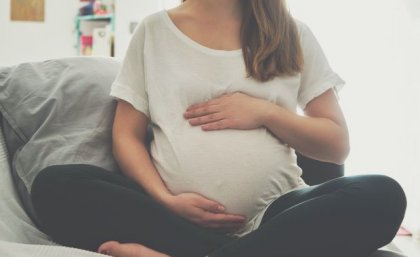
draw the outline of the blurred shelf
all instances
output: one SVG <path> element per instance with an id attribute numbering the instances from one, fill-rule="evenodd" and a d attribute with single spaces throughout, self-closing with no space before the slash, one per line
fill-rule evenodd
<path id="1" fill-rule="evenodd" d="M 96 21 L 105 20 L 109 20 L 111 24 L 112 30 L 114 30 L 115 26 L 115 15 L 113 14 L 109 14 L 105 15 L 90 15 L 80 16 L 76 16 L 76 29 L 79 29 L 80 27 L 80 22 L 85 21 Z"/>
<path id="2" fill-rule="evenodd" d="M 112 14 L 100 15 L 90 15 L 76 16 L 75 21 L 75 25 L 76 43 L 75 48 L 78 55 L 80 55 L 82 46 L 81 45 L 80 39 L 82 35 L 82 23 L 89 23 L 100 22 L 104 21 L 108 24 L 110 25 L 111 32 L 112 37 L 115 30 L 115 16 L 112 12 Z M 111 44 L 111 51 L 110 56 L 113 56 L 114 50 L 113 42 L 109 44 Z M 103 27 L 103 25 L 101 26 L 97 26 L 99 27 Z"/>

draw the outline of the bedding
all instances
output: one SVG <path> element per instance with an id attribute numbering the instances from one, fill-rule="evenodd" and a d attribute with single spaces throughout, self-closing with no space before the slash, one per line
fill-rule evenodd
<path id="1" fill-rule="evenodd" d="M 0 256 L 9 257 L 105 257 L 106 255 L 90 252 L 85 251 L 77 249 L 64 247 L 43 245 L 35 245 L 14 243 L 8 242 L 4 242 L 0 241 Z"/>
<path id="2" fill-rule="evenodd" d="M 3 134 L 0 129 L 0 240 L 14 242 L 51 245 L 52 243 L 50 239 L 36 228 L 20 204 L 19 198 L 13 184 L 8 158 L 8 154 L 5 145 Z M 0 255 L 1 257 L 6 255 Z"/>
<path id="3" fill-rule="evenodd" d="M 30 192 L 32 183 L 39 171 L 50 165 L 79 163 L 95 165 L 111 171 L 117 170 L 117 166 L 112 154 L 111 145 L 111 130 L 113 117 L 115 109 L 115 100 L 109 96 L 110 86 L 119 68 L 119 63 L 112 58 L 86 57 L 76 57 L 29 63 L 24 63 L 11 67 L 7 67 L 0 70 L 0 108 L 6 144 L 10 155 L 12 172 L 16 187 L 25 209 L 31 218 L 36 222 L 36 217 L 30 201 Z"/>
<path id="4" fill-rule="evenodd" d="M 10 167 L 8 160 L 8 153 L 6 148 L 2 131 L 0 130 L 0 256 L 9 257 L 65 257 L 69 256 L 76 257 L 99 257 L 104 255 L 56 245 L 56 244 L 49 239 L 47 235 L 38 230 L 26 213 L 22 207 L 13 183 Z"/>

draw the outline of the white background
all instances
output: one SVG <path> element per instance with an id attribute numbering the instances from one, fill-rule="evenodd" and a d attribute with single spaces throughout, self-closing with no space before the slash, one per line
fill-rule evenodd
<path id="1" fill-rule="evenodd" d="M 351 153 L 346 163 L 346 174 L 382 173 L 393 177 L 402 184 L 408 196 L 409 204 L 405 224 L 414 231 L 419 230 L 420 220 L 420 114 L 420 1 L 386 0 L 356 0 L 348 1 L 326 0 L 290 0 L 289 5 L 293 14 L 311 27 L 321 43 L 330 61 L 331 65 L 343 78 L 347 83 L 340 95 L 341 103 L 347 118 L 351 139 Z"/>

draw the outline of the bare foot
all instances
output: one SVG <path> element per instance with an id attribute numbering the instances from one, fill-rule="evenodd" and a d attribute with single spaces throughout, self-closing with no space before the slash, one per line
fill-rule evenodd
<path id="1" fill-rule="evenodd" d="M 103 244 L 99 247 L 98 252 L 104 254 L 109 255 L 115 257 L 171 257 L 167 255 L 159 252 L 158 252 L 139 244 L 131 243 L 122 244 L 118 242 L 114 241 L 110 241 Z"/>

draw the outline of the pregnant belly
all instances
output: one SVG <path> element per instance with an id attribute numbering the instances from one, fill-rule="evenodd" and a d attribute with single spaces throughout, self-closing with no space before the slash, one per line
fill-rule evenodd
<path id="1" fill-rule="evenodd" d="M 284 190 L 283 186 L 292 187 L 296 185 L 288 185 L 292 181 L 296 181 L 300 175 L 299 171 L 294 163 L 293 155 L 289 147 L 282 144 L 264 129 L 253 130 L 249 131 L 229 130 L 210 132 L 205 132 L 200 129 L 190 129 L 172 136 L 157 135 L 155 143 L 152 147 L 152 155 L 161 176 L 167 186 L 172 193 L 177 194 L 187 192 L 193 192 L 198 193 L 210 199 L 217 201 L 226 207 L 226 212 L 243 215 L 251 219 Z"/>

